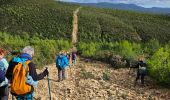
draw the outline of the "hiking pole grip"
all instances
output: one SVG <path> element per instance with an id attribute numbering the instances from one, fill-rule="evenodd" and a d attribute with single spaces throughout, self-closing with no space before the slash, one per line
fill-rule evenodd
<path id="1" fill-rule="evenodd" d="M 50 83 L 49 74 L 47 74 L 48 85 L 48 89 L 50 100 L 52 100 L 51 95 L 51 88 Z M 46 70 L 48 70 L 48 67 L 46 67 Z"/>

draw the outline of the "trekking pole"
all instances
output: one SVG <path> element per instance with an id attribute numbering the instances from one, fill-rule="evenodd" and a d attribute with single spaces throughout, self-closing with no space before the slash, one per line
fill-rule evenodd
<path id="1" fill-rule="evenodd" d="M 49 94 L 50 100 L 52 100 L 51 97 L 51 91 L 50 82 L 49 75 L 47 75 L 48 85 Z M 45 68 L 48 69 L 48 67 Z"/>

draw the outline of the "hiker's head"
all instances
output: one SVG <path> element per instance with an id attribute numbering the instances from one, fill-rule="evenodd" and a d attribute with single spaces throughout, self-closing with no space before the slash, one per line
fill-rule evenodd
<path id="1" fill-rule="evenodd" d="M 34 54 L 34 48 L 30 47 L 32 46 L 27 46 L 23 48 L 25 49 L 22 50 L 22 53 L 26 53 L 30 55 L 32 58 Z"/>
<path id="2" fill-rule="evenodd" d="M 0 58 L 3 58 L 6 52 L 6 51 L 1 48 L 0 49 Z"/>
<path id="3" fill-rule="evenodd" d="M 138 61 L 144 61 L 145 60 L 144 56 L 140 56 L 138 59 Z"/>
<path id="4" fill-rule="evenodd" d="M 63 50 L 58 53 L 61 55 L 66 55 L 66 52 L 67 51 Z"/>

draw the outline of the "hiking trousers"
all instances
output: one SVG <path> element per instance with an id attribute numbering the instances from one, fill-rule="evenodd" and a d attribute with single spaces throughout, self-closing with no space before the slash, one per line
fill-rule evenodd
<path id="1" fill-rule="evenodd" d="M 141 84 L 144 85 L 144 79 L 145 75 L 146 74 L 142 73 L 137 72 L 137 76 L 135 81 L 137 82 L 137 81 L 140 77 L 141 81 Z"/>
<path id="2" fill-rule="evenodd" d="M 8 85 L 7 85 L 0 87 L 0 100 L 8 100 L 9 90 Z"/>
<path id="3" fill-rule="evenodd" d="M 58 68 L 58 80 L 60 81 L 66 79 L 66 75 L 65 77 L 66 72 L 65 69 L 62 69 Z"/>
<path id="4" fill-rule="evenodd" d="M 72 61 L 73 66 L 74 65 L 76 64 L 76 60 L 74 58 Z"/>

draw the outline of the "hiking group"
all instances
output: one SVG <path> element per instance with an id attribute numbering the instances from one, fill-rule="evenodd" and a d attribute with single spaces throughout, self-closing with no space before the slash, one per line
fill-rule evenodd
<path id="1" fill-rule="evenodd" d="M 6 51 L 0 48 L 0 100 L 8 100 L 9 91 L 10 89 L 11 94 L 16 97 L 17 100 L 33 100 L 34 94 L 34 85 L 35 87 L 38 83 L 40 79 L 41 81 L 46 75 L 47 77 L 49 73 L 47 69 L 47 67 L 42 73 L 38 74 L 37 74 L 36 70 L 35 65 L 32 61 L 34 54 L 34 48 L 33 48 L 30 46 L 26 46 L 22 51 L 22 53 L 18 54 L 10 60 L 9 65 L 6 59 L 4 58 Z M 74 66 L 76 63 L 76 51 L 73 51 L 67 52 L 63 50 L 56 56 L 56 67 L 58 70 L 58 82 L 62 81 L 66 79 L 67 79 L 67 68 L 71 66 L 72 65 Z M 147 72 L 147 66 L 145 62 L 144 58 L 140 58 L 137 64 L 132 68 L 137 68 L 137 72 L 135 82 L 135 86 L 139 78 L 141 78 L 142 87 L 144 84 L 144 78 Z"/>
<path id="2" fill-rule="evenodd" d="M 13 52 L 18 55 L 14 57 L 8 63 L 4 56 L 5 56 L 6 52 L 6 51 L 1 48 L 0 49 L 0 100 L 8 100 L 9 96 L 9 89 L 11 93 L 11 94 L 16 97 L 17 100 L 33 100 L 34 94 L 34 85 L 35 87 L 38 83 L 40 79 L 41 81 L 46 75 L 47 77 L 49 73 L 47 69 L 47 67 L 42 73 L 38 74 L 37 74 L 35 65 L 32 60 L 33 60 L 34 52 L 34 48 L 33 48 L 30 46 L 26 46 L 22 51 L 20 54 Z M 71 53 L 67 52 L 67 53 L 63 50 L 57 55 L 56 60 L 56 66 L 58 70 L 58 81 L 62 81 L 62 80 L 66 79 L 65 73 L 66 75 L 65 69 L 69 67 L 71 65 L 75 65 L 76 61 L 76 53 L 74 52 Z"/>

